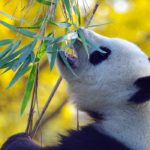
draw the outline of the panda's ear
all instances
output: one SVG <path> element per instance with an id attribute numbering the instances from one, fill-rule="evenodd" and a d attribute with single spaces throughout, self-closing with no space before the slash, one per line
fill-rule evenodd
<path id="1" fill-rule="evenodd" d="M 143 77 L 136 80 L 134 84 L 135 84 L 135 87 L 136 85 L 139 89 L 131 98 L 129 101 L 139 104 L 143 103 L 150 100 L 150 76 L 145 76 L 147 77 Z"/>

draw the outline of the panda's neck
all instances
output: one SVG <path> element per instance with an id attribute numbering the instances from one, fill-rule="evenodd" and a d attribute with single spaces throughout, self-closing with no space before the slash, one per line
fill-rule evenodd
<path id="1" fill-rule="evenodd" d="M 143 105 L 139 107 L 130 108 L 128 107 L 122 107 L 124 108 L 119 107 L 115 109 L 114 110 L 110 109 L 107 111 L 105 111 L 104 117 L 105 117 L 104 121 L 101 122 L 96 124 L 96 126 L 100 132 L 103 132 L 113 137 L 130 147 L 131 149 L 136 150 L 149 150 L 150 148 L 150 104 L 146 104 L 148 105 Z"/>

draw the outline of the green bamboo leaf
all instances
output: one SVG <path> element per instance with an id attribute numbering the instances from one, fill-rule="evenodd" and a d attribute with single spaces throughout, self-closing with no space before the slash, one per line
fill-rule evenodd
<path id="1" fill-rule="evenodd" d="M 56 4 L 56 0 L 55 1 L 51 0 L 53 1 L 47 0 L 37 0 L 38 2 L 46 5 L 50 5 L 54 4 L 52 5 Z"/>
<path id="2" fill-rule="evenodd" d="M 27 27 L 17 27 L 15 28 L 22 29 L 40 29 L 40 26 L 31 26 Z"/>
<path id="3" fill-rule="evenodd" d="M 28 30 L 23 29 L 19 29 L 16 27 L 5 22 L 1 20 L 0 19 L 0 24 L 1 24 L 8 28 L 12 30 L 20 33 L 29 37 L 34 38 L 34 36 L 37 34 Z"/>
<path id="4" fill-rule="evenodd" d="M 44 40 L 43 39 L 42 44 L 39 51 L 37 55 L 37 59 L 39 60 L 43 59 L 42 58 L 46 53 L 47 48 L 49 44 L 53 38 L 54 35 L 55 34 L 52 33 L 48 34 L 47 38 L 52 38 L 51 40 Z"/>
<path id="5" fill-rule="evenodd" d="M 4 12 L 0 10 L 0 14 L 1 14 L 11 19 L 23 22 L 28 22 L 28 21 L 23 19 L 17 18 L 11 15 Z"/>
<path id="6" fill-rule="evenodd" d="M 6 45 L 12 43 L 13 40 L 9 39 L 4 39 L 6 40 L 0 40 L 0 46 Z"/>
<path id="7" fill-rule="evenodd" d="M 67 68 L 69 69 L 74 76 L 78 77 L 72 69 L 72 68 L 68 62 L 68 61 L 64 53 L 65 52 L 60 51 L 59 54 Z"/>
<path id="8" fill-rule="evenodd" d="M 3 71 L 0 75 L 1 75 L 9 71 L 11 68 L 8 67 L 8 68 Z"/>
<path id="9" fill-rule="evenodd" d="M 9 45 L 6 49 L 1 52 L 0 53 L 0 58 L 1 60 L 4 56 L 8 55 L 7 54 L 11 49 L 13 45 L 12 43 L 11 45 Z"/>
<path id="10" fill-rule="evenodd" d="M 35 61 L 35 56 L 34 52 L 31 52 L 30 57 L 32 63 L 36 62 Z"/>
<path id="11" fill-rule="evenodd" d="M 106 54 L 107 52 L 100 49 L 98 45 L 97 47 L 97 45 L 92 43 L 90 40 L 86 40 L 87 43 L 89 47 L 93 48 L 100 51 L 101 53 Z"/>
<path id="12" fill-rule="evenodd" d="M 78 38 L 78 34 L 75 32 L 71 32 L 63 36 L 61 36 L 57 38 L 55 38 L 51 44 L 56 43 L 63 42 L 63 41 L 77 39 Z"/>
<path id="13" fill-rule="evenodd" d="M 35 40 L 24 47 L 22 49 L 23 52 L 15 63 L 13 64 L 12 69 L 15 70 L 24 62 L 31 53 L 33 50 L 37 42 L 36 38 Z"/>
<path id="14" fill-rule="evenodd" d="M 8 46 L 4 51 L 0 52 L 0 60 L 2 61 L 2 57 L 3 58 L 9 53 L 10 56 L 19 46 L 21 42 L 21 39 L 16 42 Z M 0 66 L 1 68 L 1 63 L 4 63 L 5 61 L 2 62 L 0 62 Z"/>
<path id="15" fill-rule="evenodd" d="M 50 70 L 52 70 L 55 64 L 55 63 L 57 56 L 57 52 L 51 55 Z"/>
<path id="16" fill-rule="evenodd" d="M 59 48 L 58 44 L 54 44 L 53 46 L 49 47 L 49 52 L 47 52 L 47 55 L 50 66 L 50 70 L 52 70 L 55 64 L 55 61 L 57 56 L 57 52 Z"/>
<path id="17" fill-rule="evenodd" d="M 39 51 L 37 55 L 37 57 L 40 61 L 44 55 L 45 53 L 46 55 L 47 42 L 49 41 L 43 41 Z"/>
<path id="18" fill-rule="evenodd" d="M 14 59 L 14 60 L 9 62 L 3 66 L 1 67 L 0 68 L 1 69 L 7 68 L 0 74 L 3 74 L 9 71 L 9 69 L 10 71 L 13 65 L 13 63 L 18 59 Z"/>
<path id="19" fill-rule="evenodd" d="M 25 62 L 24 63 L 18 70 L 13 78 L 9 84 L 7 88 L 9 88 L 13 86 L 19 78 L 23 76 L 23 75 L 31 68 L 27 66 L 30 64 L 30 59 L 29 59 Z"/>
<path id="20" fill-rule="evenodd" d="M 13 65 L 17 59 L 13 59 L 15 60 L 10 61 L 2 66 L 1 65 L 0 69 L 9 68 L 11 69 Z"/>
<path id="21" fill-rule="evenodd" d="M 50 21 L 48 23 L 58 26 L 58 27 L 67 28 L 71 26 L 71 24 L 66 22 L 62 22 L 58 23 Z"/>
<path id="22" fill-rule="evenodd" d="M 24 51 L 22 49 L 8 56 L 3 59 L 0 59 L 0 67 L 4 67 L 2 66 L 4 65 L 10 61 L 14 59 Z"/>
<path id="23" fill-rule="evenodd" d="M 79 35 L 82 43 L 85 49 L 89 59 L 88 45 L 83 33 L 82 30 L 78 29 L 77 32 Z"/>
<path id="24" fill-rule="evenodd" d="M 68 13 L 70 20 L 72 20 L 72 15 L 70 2 L 69 0 L 63 0 L 64 2 L 64 4 Z"/>
<path id="25" fill-rule="evenodd" d="M 74 9 L 74 11 L 78 18 L 78 24 L 80 27 L 81 23 L 81 16 L 80 12 L 79 7 L 75 6 L 73 7 Z"/>
<path id="26" fill-rule="evenodd" d="M 33 26 L 41 26 L 42 22 L 47 18 L 40 18 L 37 20 L 38 21 L 34 23 Z"/>
<path id="27" fill-rule="evenodd" d="M 26 86 L 24 95 L 22 100 L 21 109 L 21 116 L 23 114 L 29 101 L 29 99 L 31 95 L 34 83 L 36 74 L 36 65 L 33 65 L 32 69 L 28 78 L 28 80 Z"/>
<path id="28" fill-rule="evenodd" d="M 21 39 L 18 40 L 18 41 L 13 44 L 11 49 L 9 53 L 10 54 L 11 54 L 18 48 L 21 43 Z"/>
<path id="29" fill-rule="evenodd" d="M 98 24 L 94 25 L 89 25 L 88 28 L 97 27 L 109 24 L 111 24 L 111 22 L 107 22 L 109 23 Z"/>

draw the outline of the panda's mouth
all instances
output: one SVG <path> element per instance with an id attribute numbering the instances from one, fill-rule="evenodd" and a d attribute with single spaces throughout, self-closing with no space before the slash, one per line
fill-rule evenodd
<path id="1" fill-rule="evenodd" d="M 72 52 L 60 51 L 58 53 L 58 58 L 61 62 L 63 64 L 66 66 L 70 65 L 70 67 L 74 69 L 77 68 L 79 63 L 78 62 L 78 57 L 77 52 L 74 47 L 73 49 L 72 47 Z"/>

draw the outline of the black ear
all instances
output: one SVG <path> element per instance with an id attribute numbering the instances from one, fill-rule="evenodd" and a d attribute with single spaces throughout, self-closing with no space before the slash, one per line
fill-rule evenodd
<path id="1" fill-rule="evenodd" d="M 139 88 L 138 92 L 135 93 L 135 95 L 133 95 L 129 101 L 133 102 L 138 104 L 143 103 L 150 100 L 150 76 L 146 76 L 148 77 L 143 77 L 136 80 L 134 84 Z"/>

